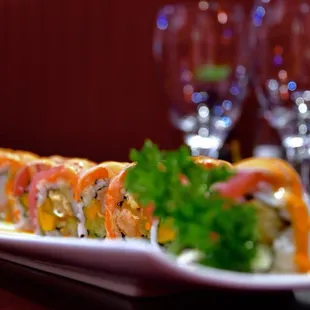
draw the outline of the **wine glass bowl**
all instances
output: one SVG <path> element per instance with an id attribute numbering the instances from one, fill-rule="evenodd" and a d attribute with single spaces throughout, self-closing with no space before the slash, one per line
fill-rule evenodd
<path id="1" fill-rule="evenodd" d="M 161 8 L 157 15 L 153 46 L 153 50 L 160 77 L 170 102 L 169 111 L 171 120 L 174 126 L 183 131 L 185 141 L 191 148 L 193 155 L 206 155 L 217 157 L 218 152 L 229 132 L 239 118 L 246 93 L 248 81 L 248 70 L 249 58 L 246 27 L 246 16 L 242 7 L 229 1 L 213 2 L 200 1 L 199 3 L 170 5 Z"/>
<path id="2" fill-rule="evenodd" d="M 253 78 L 256 92 L 263 111 L 264 116 L 268 121 L 279 133 L 289 161 L 300 161 L 305 158 L 309 158 L 310 142 L 309 136 L 310 124 L 310 7 L 310 1 L 270 0 L 257 0 L 252 13 L 252 22 L 254 42 L 253 49 L 255 62 Z"/>

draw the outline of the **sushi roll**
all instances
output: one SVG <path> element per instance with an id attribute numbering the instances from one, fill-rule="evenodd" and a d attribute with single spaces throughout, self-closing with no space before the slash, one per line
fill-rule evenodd
<path id="1" fill-rule="evenodd" d="M 14 201 L 12 197 L 13 193 L 13 186 L 15 177 L 19 169 L 23 167 L 28 163 L 38 158 L 38 156 L 34 154 L 29 152 L 19 151 L 14 151 L 6 149 L 1 149 L 0 152 L 0 219 L 8 222 L 12 222 L 12 205 Z"/>
<path id="2" fill-rule="evenodd" d="M 223 196 L 241 200 L 248 197 L 254 205 L 257 211 L 258 227 L 260 250 L 258 254 L 258 258 L 253 266 L 253 271 L 282 273 L 295 272 L 307 272 L 310 270 L 309 251 L 309 239 L 308 235 L 309 227 L 309 217 L 308 206 L 304 198 L 304 189 L 298 174 L 288 163 L 280 159 L 274 158 L 249 158 L 234 165 L 236 173 L 229 181 L 217 184 L 216 188 Z"/>
<path id="3" fill-rule="evenodd" d="M 53 156 L 49 158 L 41 158 L 37 160 L 32 161 L 27 164 L 18 171 L 14 180 L 13 187 L 13 193 L 12 220 L 15 225 L 16 229 L 29 232 L 33 231 L 33 229 L 29 217 L 29 207 L 28 202 L 29 188 L 33 178 L 39 172 L 47 170 L 62 163 L 63 163 L 64 159 L 60 157 L 55 157 Z"/>
<path id="4" fill-rule="evenodd" d="M 76 237 L 85 235 L 85 228 L 79 225 L 78 226 L 81 216 L 79 213 L 78 203 L 75 199 L 75 191 L 77 187 L 80 173 L 96 164 L 85 159 L 74 158 L 65 161 L 65 163 L 61 164 L 44 171 L 35 174 L 32 180 L 29 191 L 29 214 L 35 233 L 41 235 Z"/>
<path id="5" fill-rule="evenodd" d="M 105 205 L 105 197 L 108 186 L 112 178 L 128 165 L 128 163 L 111 162 L 104 162 L 88 169 L 82 173 L 79 179 L 76 192 L 76 199 L 79 203 L 80 211 L 79 213 L 81 216 L 79 225 L 82 226 L 78 229 L 82 231 L 85 224 L 86 231 L 85 236 L 96 238 L 103 238 L 106 236 L 104 215 Z"/>

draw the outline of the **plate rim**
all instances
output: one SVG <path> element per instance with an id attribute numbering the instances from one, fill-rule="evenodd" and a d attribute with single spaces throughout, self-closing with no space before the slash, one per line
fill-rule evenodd
<path id="1" fill-rule="evenodd" d="M 218 269 L 210 267 L 198 265 L 185 266 L 179 263 L 172 255 L 168 255 L 161 251 L 155 249 L 149 242 L 136 239 L 118 240 L 108 240 L 68 238 L 64 238 L 44 236 L 45 237 L 29 234 L 19 233 L 15 231 L 4 231 L 0 230 L 0 251 L 10 254 L 11 252 L 8 248 L 8 244 L 19 256 L 26 257 L 27 248 L 33 248 L 36 253 L 43 252 L 51 246 L 61 251 L 63 258 L 70 254 L 70 250 L 74 249 L 77 250 L 89 251 L 95 253 L 116 255 L 126 253 L 140 258 L 146 261 L 145 263 L 151 265 L 157 272 L 161 272 L 162 277 L 171 275 L 183 282 L 189 284 L 210 287 L 219 287 L 236 289 L 259 290 L 289 290 L 310 288 L 310 274 L 263 274 L 243 273 Z M 53 257 L 50 261 L 53 262 Z"/>

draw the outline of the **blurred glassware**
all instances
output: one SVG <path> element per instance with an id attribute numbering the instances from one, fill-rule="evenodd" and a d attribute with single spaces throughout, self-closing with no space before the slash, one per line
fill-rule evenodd
<path id="1" fill-rule="evenodd" d="M 310 64 L 310 1 L 302 0 L 295 1 L 287 0 L 257 0 L 254 5 L 251 21 L 252 25 L 251 45 L 253 50 L 254 62 L 254 69 L 253 80 L 257 96 L 262 109 L 262 113 L 267 120 L 279 133 L 288 159 L 300 172 L 305 186 L 309 191 L 310 147 Z"/>
<path id="2" fill-rule="evenodd" d="M 160 9 L 157 15 L 153 46 L 153 51 L 161 79 L 170 101 L 170 117 L 173 125 L 184 132 L 185 143 L 191 148 L 193 155 L 205 155 L 216 157 L 228 134 L 240 116 L 247 89 L 248 81 L 249 49 L 247 35 L 246 16 L 242 6 L 228 1 L 212 2 L 200 1 L 199 3 L 168 5 Z"/>
<path id="3" fill-rule="evenodd" d="M 278 135 L 275 129 L 270 126 L 266 119 L 262 117 L 258 117 L 256 125 L 257 126 L 256 130 L 256 134 L 254 139 L 253 156 L 256 157 L 272 157 L 283 158 L 285 157 L 284 150 Z"/>

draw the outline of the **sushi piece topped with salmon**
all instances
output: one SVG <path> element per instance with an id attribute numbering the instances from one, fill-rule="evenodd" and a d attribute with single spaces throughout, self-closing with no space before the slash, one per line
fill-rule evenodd
<path id="1" fill-rule="evenodd" d="M 85 228 L 79 225 L 81 217 L 80 211 L 78 203 L 75 199 L 75 191 L 77 187 L 80 174 L 85 170 L 95 165 L 95 163 L 84 159 L 75 158 L 68 160 L 64 163 L 38 173 L 33 177 L 29 191 L 29 213 L 32 224 L 34 228 L 34 232 L 41 235 L 56 236 L 77 237 L 85 235 Z"/>
<path id="2" fill-rule="evenodd" d="M 275 253 L 275 257 L 270 262 L 269 269 L 279 272 L 290 272 L 299 271 L 306 272 L 310 271 L 310 265 L 309 254 L 310 250 L 309 229 L 309 212 L 307 204 L 305 200 L 305 193 L 299 174 L 286 161 L 276 158 L 249 158 L 236 163 L 234 166 L 236 173 L 229 181 L 217 184 L 216 189 L 220 192 L 222 196 L 232 198 L 238 200 L 247 195 L 251 195 L 257 211 L 259 232 L 261 237 L 261 243 L 269 246 L 269 252 Z"/>
<path id="3" fill-rule="evenodd" d="M 35 175 L 40 172 L 44 171 L 61 164 L 66 160 L 61 157 L 52 156 L 47 158 L 40 158 L 29 162 L 23 167 L 19 169 L 15 177 L 13 185 L 13 193 L 12 220 L 17 230 L 32 232 L 33 228 L 29 216 L 29 193 L 30 185 Z"/>
<path id="4" fill-rule="evenodd" d="M 123 236 L 131 238 L 148 238 L 151 226 L 152 214 L 152 207 L 147 208 L 143 208 L 135 201 L 134 197 L 127 193 L 124 182 L 128 168 L 135 164 L 131 164 L 114 177 L 111 181 L 106 192 L 105 207 L 105 223 L 106 233 L 108 238 L 119 238 Z"/>
<path id="5" fill-rule="evenodd" d="M 86 234 L 84 235 L 93 238 L 103 238 L 106 236 L 105 221 L 104 213 L 106 208 L 105 203 L 106 194 L 108 186 L 113 178 L 125 168 L 129 164 L 127 163 L 108 161 L 109 162 L 104 162 L 88 169 L 82 172 L 79 178 L 75 194 L 76 194 L 76 199 L 79 203 L 80 208 L 81 220 L 79 224 L 81 226 L 80 231 L 84 225 L 85 226 Z"/>
<path id="6" fill-rule="evenodd" d="M 19 170 L 30 162 L 37 159 L 39 157 L 33 153 L 22 151 L 13 151 L 6 149 L 1 149 L 0 152 L 0 219 L 8 222 L 12 222 L 12 204 L 14 203 L 12 199 L 13 189 L 14 180 L 16 175 Z"/>

